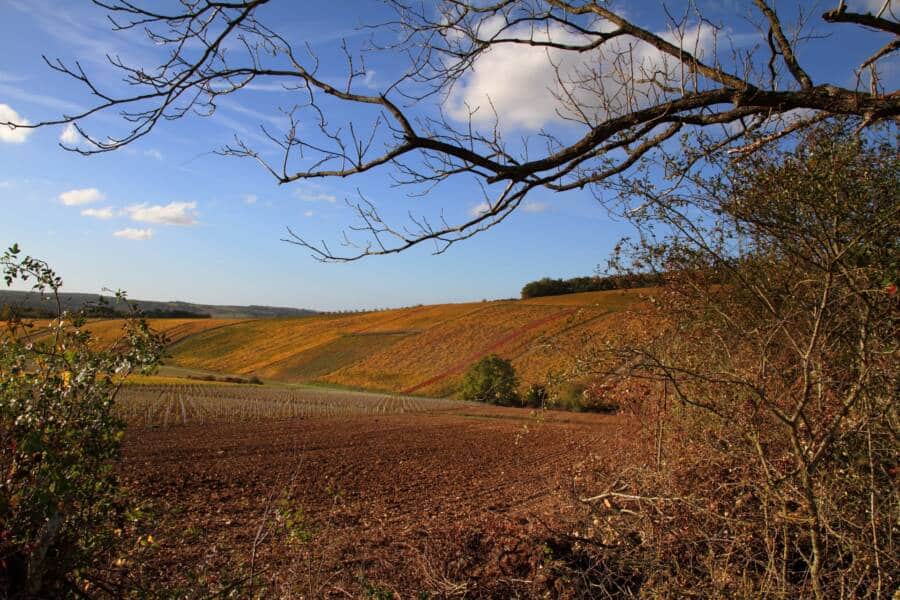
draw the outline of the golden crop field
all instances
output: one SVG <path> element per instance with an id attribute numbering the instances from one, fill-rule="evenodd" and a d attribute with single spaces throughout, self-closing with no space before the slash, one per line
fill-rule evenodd
<path id="1" fill-rule="evenodd" d="M 519 301 L 524 304 L 536 304 L 541 305 L 564 306 L 597 307 L 612 310 L 622 310 L 631 306 L 642 298 L 655 293 L 655 288 L 641 288 L 637 289 L 627 289 L 589 292 L 532 298 Z"/>
<path id="2" fill-rule="evenodd" d="M 167 364 L 188 369 L 236 375 L 256 375 L 268 380 L 296 383 L 322 383 L 352 388 L 421 395 L 442 396 L 452 393 L 466 367 L 491 352 L 512 360 L 523 385 L 544 381 L 550 372 L 560 372 L 570 367 L 587 344 L 603 341 L 621 325 L 621 311 L 639 305 L 648 290 L 617 290 L 520 300 L 420 306 L 376 312 L 341 315 L 331 314 L 298 318 L 254 320 L 197 324 L 198 330 L 189 332 L 190 323 L 168 326 L 168 330 L 180 334 L 171 347 Z"/>
<path id="3" fill-rule="evenodd" d="M 165 334 L 171 344 L 201 332 L 244 322 L 242 319 L 193 319 L 171 318 L 148 319 L 148 324 L 154 331 Z M 119 340 L 123 332 L 123 319 L 97 319 L 88 321 L 85 327 L 93 336 L 93 343 L 99 347 L 107 347 Z M 30 334 L 35 341 L 44 339 L 49 335 L 48 320 L 40 319 L 35 319 Z"/>
<path id="4" fill-rule="evenodd" d="M 493 352 L 502 355 L 523 338 L 531 338 L 539 327 L 549 321 L 557 321 L 564 316 L 565 310 L 554 307 L 536 306 L 510 302 L 489 304 L 483 310 L 468 312 L 456 318 L 440 322 L 416 335 L 407 336 L 386 351 L 371 355 L 365 359 L 324 377 L 329 382 L 366 388 L 395 390 L 427 394 L 442 394 L 447 380 L 483 355 Z M 442 378 L 431 381 L 445 374 Z"/>
<path id="5" fill-rule="evenodd" d="M 153 330 L 166 335 L 170 343 L 174 343 L 189 336 L 208 330 L 244 322 L 246 320 L 236 319 L 194 319 L 172 318 L 148 319 L 148 324 Z M 88 321 L 85 327 L 92 334 L 94 343 L 100 346 L 107 346 L 114 343 L 121 337 L 123 330 L 123 319 L 97 319 Z M 31 333 L 36 339 L 40 339 L 48 334 L 47 320 L 34 320 L 34 328 Z"/>
<path id="6" fill-rule="evenodd" d="M 299 354 L 335 340 L 343 335 L 355 333 L 391 313 L 387 312 L 346 315 L 323 315 L 308 317 L 280 319 L 263 319 L 245 322 L 205 332 L 192 336 L 173 346 L 174 365 L 227 373 L 254 374 L 281 362 L 289 360 Z"/>

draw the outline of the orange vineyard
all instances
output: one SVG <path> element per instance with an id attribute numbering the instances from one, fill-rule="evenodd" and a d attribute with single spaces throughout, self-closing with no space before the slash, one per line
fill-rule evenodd
<path id="1" fill-rule="evenodd" d="M 649 290 L 616 290 L 522 300 L 424 306 L 350 315 L 320 315 L 302 318 L 243 320 L 197 320 L 167 319 L 151 320 L 152 325 L 169 336 L 171 343 L 167 365 L 189 373 L 193 371 L 260 377 L 267 380 L 290 383 L 315 383 L 381 391 L 433 396 L 452 395 L 465 368 L 490 352 L 512 360 L 523 386 L 544 381 L 551 375 L 566 372 L 584 352 L 616 336 L 640 334 L 641 326 L 633 309 L 640 308 Z M 101 321 L 91 326 L 101 340 L 114 340 L 116 321 Z"/>

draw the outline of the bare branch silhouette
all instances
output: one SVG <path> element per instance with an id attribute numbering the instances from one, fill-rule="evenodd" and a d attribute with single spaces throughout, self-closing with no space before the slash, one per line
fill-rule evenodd
<path id="1" fill-rule="evenodd" d="M 865 71 L 870 74 L 869 91 L 812 80 L 798 58 L 796 47 L 812 36 L 807 14 L 788 24 L 765 0 L 755 0 L 761 44 L 751 49 L 735 49 L 730 24 L 714 25 L 690 4 L 680 16 L 659 8 L 667 23 L 666 31 L 654 31 L 606 3 L 566 0 L 500 0 L 489 5 L 467 0 L 446 0 L 434 6 L 388 0 L 394 18 L 364 28 L 372 37 L 359 51 L 342 45 L 347 69 L 340 83 L 322 74 L 315 50 L 303 41 L 292 40 L 258 18 L 259 10 L 274 0 L 181 0 L 179 12 L 163 13 L 152 3 L 133 0 L 93 0 L 107 14 L 113 31 L 142 31 L 168 54 L 155 66 L 129 64 L 114 55 L 107 59 L 123 76 L 127 93 L 109 92 L 78 64 L 44 58 L 51 68 L 81 83 L 95 100 L 83 111 L 32 124 L 0 123 L 4 126 L 28 128 L 72 124 L 80 136 L 79 144 L 61 144 L 65 149 L 87 155 L 116 150 L 148 135 L 160 122 L 214 114 L 222 97 L 238 94 L 264 80 L 275 84 L 292 97 L 293 106 L 282 109 L 288 126 L 281 132 L 260 126 L 265 148 L 252 146 L 238 135 L 218 153 L 255 160 L 281 184 L 313 179 L 348 177 L 386 168 L 397 186 L 408 186 L 410 197 L 422 196 L 447 180 L 468 176 L 481 184 L 490 210 L 458 222 L 412 215 L 408 226 L 391 225 L 381 216 L 377 203 L 364 199 L 351 204 L 359 221 L 344 234 L 345 254 L 333 253 L 325 243 L 313 243 L 289 229 L 286 239 L 309 250 L 320 260 L 355 260 L 366 256 L 395 253 L 431 241 L 437 253 L 505 220 L 535 188 L 555 192 L 606 185 L 661 149 L 677 135 L 717 129 L 723 142 L 715 148 L 740 158 L 784 137 L 776 125 L 797 110 L 806 117 L 790 120 L 784 133 L 797 131 L 833 116 L 859 116 L 865 126 L 900 116 L 900 93 L 879 88 L 878 63 L 900 47 L 896 38 L 885 43 L 884 34 L 900 35 L 900 25 L 886 6 L 875 15 L 848 12 L 843 2 L 820 18 L 822 26 L 863 27 L 873 39 L 872 53 L 856 70 L 857 82 Z M 555 77 L 548 90 L 554 101 L 553 115 L 565 130 L 545 129 L 519 140 L 503 122 L 506 117 L 489 96 L 476 106 L 461 94 L 483 60 L 506 47 L 543 55 Z M 365 61 L 370 52 L 402 57 L 405 68 L 373 90 Z M 116 111 L 127 126 L 125 133 L 110 136 L 93 133 L 88 125 L 92 115 Z M 344 123 L 334 110 L 336 102 L 355 113 Z M 851 80 L 853 73 L 835 74 L 835 82 Z M 518 90 L 524 104 L 530 102 L 530 90 Z"/>

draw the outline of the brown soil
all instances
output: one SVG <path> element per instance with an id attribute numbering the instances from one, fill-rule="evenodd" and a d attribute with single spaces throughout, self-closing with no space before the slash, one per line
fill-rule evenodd
<path id="1" fill-rule="evenodd" d="M 128 586 L 173 590 L 177 587 L 217 591 L 230 582 L 239 585 L 237 597 L 409 597 L 532 597 L 555 585 L 543 572 L 549 550 L 542 544 L 574 509 L 565 492 L 572 486 L 572 467 L 592 453 L 603 454 L 630 432 L 623 417 L 548 412 L 537 416 L 523 409 L 467 408 L 454 413 L 278 420 L 237 424 L 193 425 L 151 430 L 132 428 L 126 437 L 123 476 L 130 491 L 146 501 L 144 514 L 122 534 L 127 542 L 118 554 L 129 558 L 113 571 L 125 575 Z"/>

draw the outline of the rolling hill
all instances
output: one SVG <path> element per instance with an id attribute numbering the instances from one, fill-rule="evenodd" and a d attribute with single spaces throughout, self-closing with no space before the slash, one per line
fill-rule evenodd
<path id="1" fill-rule="evenodd" d="M 256 376 L 269 380 L 294 383 L 314 383 L 420 395 L 443 396 L 453 393 L 465 368 L 483 356 L 494 352 L 512 361 L 523 385 L 546 381 L 548 375 L 572 368 L 579 356 L 614 337 L 641 335 L 641 319 L 635 311 L 650 290 L 615 290 L 521 300 L 435 305 L 347 315 L 324 314 L 294 319 L 260 319 L 239 321 L 212 319 L 166 323 L 173 320 L 153 320 L 154 326 L 167 327 L 173 340 L 167 365 L 193 371 Z M 104 329 L 115 325 L 110 321 L 97 325 Z"/>
<path id="2" fill-rule="evenodd" d="M 531 383 L 546 383 L 555 375 L 566 375 L 589 353 L 591 366 L 614 370 L 617 365 L 602 351 L 608 342 L 645 336 L 650 329 L 646 298 L 657 292 L 652 288 L 592 292 L 527 299 L 423 306 L 352 314 L 319 313 L 301 317 L 265 318 L 148 318 L 151 327 L 169 337 L 169 350 L 161 375 L 178 378 L 211 374 L 258 377 L 271 382 L 313 384 L 426 396 L 446 396 L 454 393 L 467 367 L 492 352 L 512 361 L 523 389 Z M 101 317 L 88 324 L 99 345 L 115 343 L 121 333 L 122 319 Z"/>

